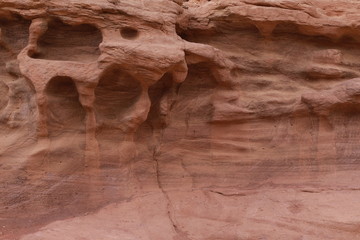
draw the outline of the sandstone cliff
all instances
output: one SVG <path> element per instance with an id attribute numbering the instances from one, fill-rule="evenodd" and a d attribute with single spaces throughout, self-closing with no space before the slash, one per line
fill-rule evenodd
<path id="1" fill-rule="evenodd" d="M 0 239 L 43 240 L 92 240 L 97 239 L 140 240 L 251 240 L 360 239 L 360 126 L 360 56 L 360 24 L 360 2 L 353 0 L 213 0 L 206 1 L 132 0 L 0 0 Z"/>

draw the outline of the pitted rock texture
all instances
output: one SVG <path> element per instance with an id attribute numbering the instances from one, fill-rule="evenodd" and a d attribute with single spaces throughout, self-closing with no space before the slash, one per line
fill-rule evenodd
<path id="1" fill-rule="evenodd" d="M 148 240 L 201 240 L 266 239 L 287 240 L 324 239 L 337 240 L 360 239 L 360 147 L 360 99 L 360 61 L 359 2 L 352 0 L 208 0 L 173 1 L 169 0 L 1 0 L 0 8 L 0 239 L 41 240 L 91 240 L 95 239 Z"/>

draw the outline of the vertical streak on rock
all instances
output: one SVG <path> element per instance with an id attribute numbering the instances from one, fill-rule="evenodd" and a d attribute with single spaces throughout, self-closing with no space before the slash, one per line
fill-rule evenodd
<path id="1" fill-rule="evenodd" d="M 166 200 L 168 217 L 175 231 L 181 239 L 184 239 L 189 240 L 189 238 L 186 234 L 186 233 L 181 230 L 178 225 L 177 222 L 174 212 L 174 208 L 172 204 L 171 200 L 168 194 L 164 188 L 161 180 L 160 171 L 160 166 L 158 157 L 160 153 L 163 135 L 163 130 L 161 130 L 159 143 L 154 147 L 153 152 L 153 160 L 155 164 L 156 178 L 157 184 L 163 195 Z"/>
<path id="2" fill-rule="evenodd" d="M 100 167 L 99 156 L 99 148 L 98 143 L 96 137 L 96 120 L 94 108 L 95 96 L 95 87 L 83 87 L 80 85 L 78 86 L 79 96 L 79 100 L 86 112 L 86 141 L 85 158 L 85 162 L 86 166 L 90 166 L 96 168 Z"/>
<path id="3" fill-rule="evenodd" d="M 43 138 L 47 138 L 48 136 L 47 120 L 47 116 L 46 112 L 47 112 L 48 103 L 47 98 L 44 92 L 45 91 L 39 91 L 39 89 L 36 89 L 36 100 L 38 107 L 39 114 L 38 119 L 38 125 L 37 127 L 38 137 Z"/>
<path id="4" fill-rule="evenodd" d="M 153 149 L 152 157 L 155 165 L 156 176 L 156 180 L 157 184 L 163 195 L 166 200 L 167 210 L 168 217 L 172 225 L 175 232 L 176 232 L 180 239 L 184 239 L 188 240 L 190 239 L 185 232 L 180 229 L 177 222 L 174 211 L 174 208 L 170 198 L 162 183 L 161 179 L 160 170 L 159 158 L 158 158 L 161 153 L 161 148 L 164 136 L 164 127 L 168 124 L 167 119 L 165 119 L 161 129 L 159 129 L 156 133 L 153 128 L 153 133 L 157 142 L 156 143 Z M 171 108 L 176 101 L 177 95 L 177 90 L 176 83 L 180 83 L 184 82 L 188 74 L 188 67 L 185 59 L 183 62 L 176 66 L 172 75 L 173 79 L 173 83 L 170 90 L 164 95 L 160 101 L 160 118 L 168 116 L 170 114 Z M 181 159 L 181 165 L 186 173 L 187 171 Z"/>

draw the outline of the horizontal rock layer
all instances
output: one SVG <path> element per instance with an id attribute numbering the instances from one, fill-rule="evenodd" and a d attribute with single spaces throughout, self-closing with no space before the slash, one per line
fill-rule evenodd
<path id="1" fill-rule="evenodd" d="M 159 240 L 232 239 L 356 239 L 360 237 L 359 178 L 360 159 L 359 136 L 360 66 L 357 47 L 360 41 L 359 14 L 360 5 L 357 1 L 225 0 L 196 1 L 144 0 L 140 1 L 96 0 L 47 1 L 1 0 L 0 5 L 0 139 L 0 239 L 42 240 L 65 239 L 155 239 Z"/>

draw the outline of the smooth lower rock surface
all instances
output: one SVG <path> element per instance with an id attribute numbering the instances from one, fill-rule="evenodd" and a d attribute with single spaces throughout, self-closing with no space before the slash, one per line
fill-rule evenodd
<path id="1" fill-rule="evenodd" d="M 360 125 L 360 53 L 359 2 L 354 0 L 301 0 L 297 1 L 279 0 L 140 0 L 127 1 L 113 0 L 1 0 L 0 6 L 0 240 L 91 240 L 95 239 L 148 240 L 282 240 L 360 239 Z"/>

